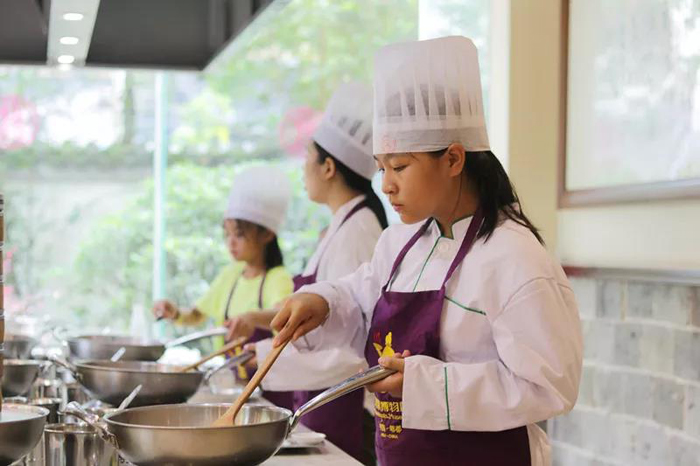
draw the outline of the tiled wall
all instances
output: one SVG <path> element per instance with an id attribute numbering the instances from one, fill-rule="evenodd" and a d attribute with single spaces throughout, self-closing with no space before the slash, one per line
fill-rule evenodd
<path id="1" fill-rule="evenodd" d="M 585 278 L 572 278 L 581 314 L 585 345 L 584 371 L 578 403 L 570 414 L 550 421 L 548 426 L 555 466 L 647 466 L 700 466 L 700 287 L 629 281 Z"/>

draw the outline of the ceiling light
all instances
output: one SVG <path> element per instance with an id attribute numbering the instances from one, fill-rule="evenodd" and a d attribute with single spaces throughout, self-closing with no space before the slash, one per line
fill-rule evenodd
<path id="1" fill-rule="evenodd" d="M 62 55 L 57 58 L 58 63 L 65 64 L 71 64 L 75 61 L 75 57 L 71 55 Z"/>
<path id="2" fill-rule="evenodd" d="M 63 15 L 63 19 L 67 21 L 79 21 L 83 19 L 84 15 L 80 13 L 66 13 Z"/>
<path id="3" fill-rule="evenodd" d="M 66 36 L 60 38 L 60 43 L 64 45 L 74 45 L 78 44 L 79 40 L 77 37 Z"/>

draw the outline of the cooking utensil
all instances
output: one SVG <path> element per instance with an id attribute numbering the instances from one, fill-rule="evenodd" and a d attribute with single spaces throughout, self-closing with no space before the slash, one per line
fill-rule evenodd
<path id="1" fill-rule="evenodd" d="M 127 408 L 128 408 L 143 387 L 143 385 L 138 385 L 120 404 L 117 408 L 118 411 L 121 411 Z"/>
<path id="2" fill-rule="evenodd" d="M 37 339 L 28 336 L 13 334 L 5 334 L 4 344 L 5 358 L 10 359 L 30 359 L 32 349 L 36 347 L 39 343 Z"/>
<path id="3" fill-rule="evenodd" d="M 238 412 L 248 400 L 251 395 L 260 384 L 262 380 L 275 362 L 290 340 L 288 340 L 277 347 L 273 348 L 264 361 L 258 368 L 254 375 L 246 385 L 243 391 L 226 413 L 214 422 L 213 427 L 219 427 L 226 425 L 233 424 Z"/>
<path id="4" fill-rule="evenodd" d="M 43 365 L 41 362 L 30 360 L 21 360 L 12 359 L 3 361 L 4 373 L 2 380 L 2 392 L 4 396 L 20 396 L 26 394 L 30 389 L 32 385 L 37 378 Z"/>
<path id="5" fill-rule="evenodd" d="M 123 356 L 126 352 L 126 348 L 122 346 L 114 353 L 110 359 L 110 361 L 115 362 L 119 361 Z"/>
<path id="6" fill-rule="evenodd" d="M 102 466 L 109 466 L 116 463 L 116 451 L 112 445 L 103 441 L 96 429 L 88 425 L 68 424 L 51 424 L 46 426 L 44 431 L 45 445 L 44 466 L 75 466 L 79 465 Z"/>
<path id="7" fill-rule="evenodd" d="M 72 357 L 79 359 L 110 359 L 122 346 L 126 349 L 120 360 L 127 361 L 156 361 L 162 356 L 166 349 L 195 341 L 200 339 L 226 335 L 227 330 L 223 326 L 212 329 L 192 333 L 166 343 L 154 340 L 145 340 L 126 336 L 104 335 L 83 335 L 66 339 Z"/>
<path id="8" fill-rule="evenodd" d="M 204 377 L 204 373 L 199 371 L 183 373 L 177 371 L 180 367 L 143 361 L 124 361 L 112 362 L 108 360 L 82 361 L 74 364 L 55 356 L 51 359 L 69 370 L 79 383 L 97 400 L 117 406 L 138 384 L 144 387 L 133 402 L 134 406 L 140 406 L 158 404 L 181 403 L 186 401 L 196 392 Z"/>
<path id="9" fill-rule="evenodd" d="M 220 349 L 214 352 L 213 352 L 194 363 L 177 370 L 180 372 L 187 372 L 194 369 L 217 356 L 221 355 L 234 350 L 239 347 L 247 341 L 247 337 L 240 337 L 235 340 L 225 345 Z"/>
<path id="10" fill-rule="evenodd" d="M 106 415 L 102 420 L 85 412 L 76 404 L 70 404 L 65 411 L 82 419 L 97 428 L 105 440 L 115 446 L 126 460 L 140 466 L 154 466 L 167 464 L 171 466 L 188 466 L 194 464 L 204 466 L 236 466 L 260 464 L 277 452 L 290 431 L 297 425 L 301 416 L 337 398 L 390 375 L 395 371 L 376 366 L 327 390 L 304 405 L 293 414 L 287 409 L 277 407 L 245 405 L 236 417 L 236 423 L 214 428 L 211 424 L 225 413 L 231 405 L 224 404 L 178 405 L 167 405 L 130 408 L 121 412 Z"/>
<path id="11" fill-rule="evenodd" d="M 49 410 L 41 407 L 6 403 L 0 413 L 0 466 L 9 465 L 28 454 L 40 440 Z"/>

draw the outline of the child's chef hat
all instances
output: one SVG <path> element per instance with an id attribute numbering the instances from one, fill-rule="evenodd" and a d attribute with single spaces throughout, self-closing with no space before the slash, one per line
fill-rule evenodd
<path id="1" fill-rule="evenodd" d="M 370 87 L 358 82 L 350 82 L 339 86 L 330 100 L 320 124 L 313 136 L 314 141 L 354 172 L 367 179 L 371 179 L 377 170 L 372 154 L 372 91 Z"/>
<path id="2" fill-rule="evenodd" d="M 430 152 L 443 149 L 456 142 L 462 143 L 468 151 L 490 150 L 485 123 L 477 50 L 470 39 L 458 36 L 437 39 L 388 45 L 380 49 L 375 56 L 373 147 L 374 153 Z"/>
<path id="3" fill-rule="evenodd" d="M 245 220 L 262 226 L 277 234 L 284 220 L 291 195 L 291 187 L 287 175 L 279 168 L 269 165 L 258 165 L 246 169 L 235 177 L 229 197 L 224 219 L 236 219 Z"/>

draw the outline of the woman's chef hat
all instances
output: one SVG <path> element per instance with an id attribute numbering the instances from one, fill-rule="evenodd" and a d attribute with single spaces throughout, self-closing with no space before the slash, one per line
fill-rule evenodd
<path id="1" fill-rule="evenodd" d="M 350 82 L 339 86 L 330 100 L 321 122 L 313 135 L 314 141 L 354 172 L 367 179 L 371 179 L 377 170 L 376 164 L 372 156 L 372 89 L 360 82 Z"/>
<path id="2" fill-rule="evenodd" d="M 430 152 L 443 149 L 456 142 L 462 143 L 468 151 L 490 150 L 485 123 L 477 50 L 470 38 L 454 36 L 431 40 L 394 44 L 383 47 L 375 54 L 373 147 L 374 153 Z"/>
<path id="3" fill-rule="evenodd" d="M 235 177 L 229 197 L 224 219 L 236 219 L 248 221 L 262 226 L 277 234 L 284 220 L 291 195 L 291 187 L 288 177 L 283 171 L 276 167 L 268 165 L 260 165 L 245 169 Z"/>

